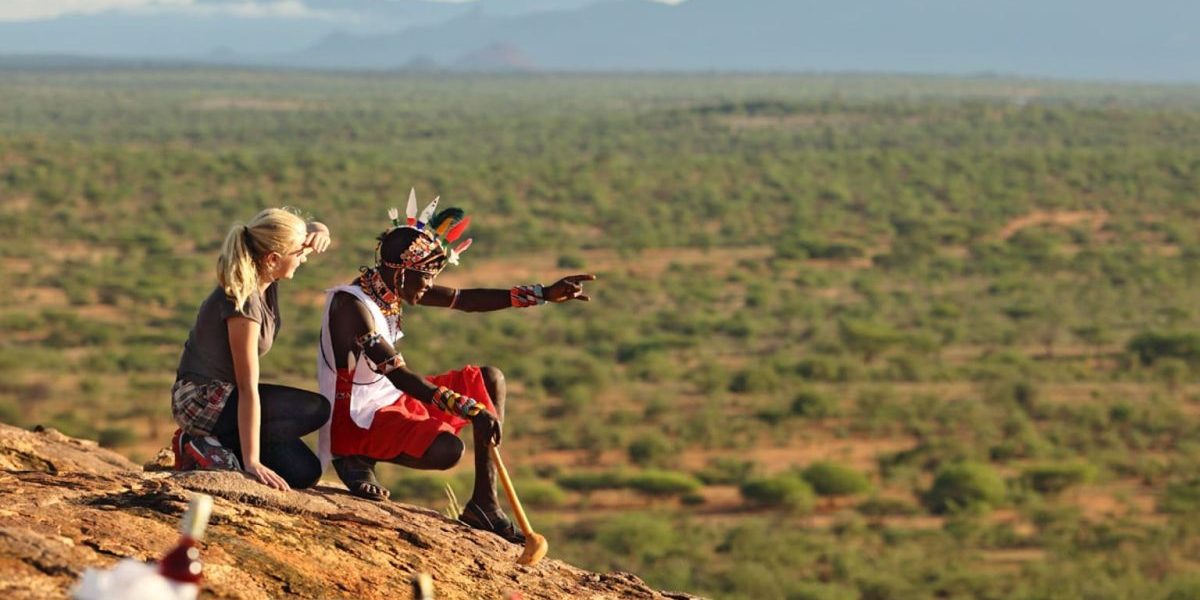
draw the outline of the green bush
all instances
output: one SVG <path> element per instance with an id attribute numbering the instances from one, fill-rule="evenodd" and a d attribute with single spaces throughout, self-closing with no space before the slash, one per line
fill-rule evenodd
<path id="1" fill-rule="evenodd" d="M 1091 481 L 1095 475 L 1095 468 L 1085 463 L 1061 463 L 1059 464 L 1045 464 L 1032 466 L 1024 470 L 1021 476 L 1021 481 L 1030 488 L 1042 494 L 1049 495 L 1056 495 L 1070 487 Z"/>
<path id="2" fill-rule="evenodd" d="M 869 481 L 865 475 L 853 469 L 831 462 L 823 461 L 812 464 L 802 472 L 803 479 L 808 482 L 817 495 L 824 496 L 847 496 L 866 492 L 871 486 Z"/>
<path id="3" fill-rule="evenodd" d="M 902 516 L 912 516 L 920 513 L 920 508 L 912 503 L 900 499 L 881 497 L 872 497 L 858 504 L 855 508 L 861 515 L 869 517 Z"/>
<path id="4" fill-rule="evenodd" d="M 795 582 L 789 590 L 787 596 L 788 600 L 856 600 L 859 596 L 854 590 L 837 585 L 812 582 Z"/>
<path id="5" fill-rule="evenodd" d="M 586 261 L 581 255 L 572 253 L 559 255 L 556 263 L 558 268 L 569 269 L 583 269 L 586 265 Z"/>
<path id="6" fill-rule="evenodd" d="M 798 393 L 791 404 L 791 414 L 808 418 L 821 418 L 833 416 L 837 413 L 837 399 L 813 390 L 805 390 Z"/>
<path id="7" fill-rule="evenodd" d="M 520 495 L 521 502 L 526 505 L 541 508 L 552 508 L 562 506 L 567 498 L 567 493 L 553 482 L 536 479 L 522 479 L 514 483 Z"/>
<path id="8" fill-rule="evenodd" d="M 760 364 L 738 371 L 733 377 L 729 385 L 729 391 L 737 393 L 772 392 L 778 390 L 782 385 L 782 379 L 776 370 L 769 365 Z"/>
<path id="9" fill-rule="evenodd" d="M 100 430 L 98 434 L 98 442 L 101 447 L 110 448 L 118 448 L 132 445 L 138 441 L 138 435 L 131 428 L 120 426 L 110 427 Z"/>
<path id="10" fill-rule="evenodd" d="M 440 477 L 417 474 L 405 470 L 396 480 L 386 483 L 393 499 L 400 502 L 417 501 L 427 502 L 439 500 L 445 498 L 445 488 L 447 480 Z M 521 490 L 523 499 L 525 490 Z"/>
<path id="11" fill-rule="evenodd" d="M 1193 572 L 1182 574 L 1172 578 L 1166 582 L 1166 587 L 1169 591 L 1165 597 L 1165 600 L 1194 600 L 1200 597 L 1200 574 Z"/>
<path id="12" fill-rule="evenodd" d="M 666 517 L 643 513 L 626 513 L 618 516 L 602 524 L 596 532 L 596 540 L 602 547 L 615 556 L 627 557 L 640 562 L 652 561 L 668 555 L 673 549 L 677 541 L 675 527 Z"/>
<path id="13" fill-rule="evenodd" d="M 1193 364 L 1200 362 L 1200 333 L 1190 332 L 1163 332 L 1147 331 L 1132 337 L 1126 345 L 1127 350 L 1138 358 L 1143 365 L 1150 365 L 1160 358 L 1171 357 L 1182 359 Z"/>
<path id="14" fill-rule="evenodd" d="M 1173 483 L 1168 485 L 1159 503 L 1159 510 L 1166 513 L 1192 515 L 1200 513 L 1200 479 L 1193 479 L 1188 481 Z"/>
<path id="15" fill-rule="evenodd" d="M 699 490 L 702 486 L 701 482 L 689 474 L 671 471 L 648 470 L 631 476 L 625 482 L 626 486 L 639 492 L 650 495 L 659 496 L 675 495 L 689 493 Z"/>
<path id="16" fill-rule="evenodd" d="M 20 409 L 15 401 L 4 399 L 0 401 L 0 423 L 3 423 L 16 426 L 20 426 Z"/>
<path id="17" fill-rule="evenodd" d="M 603 489 L 616 489 L 625 487 L 627 478 L 623 473 L 615 471 L 598 471 L 594 472 L 582 472 L 566 475 L 557 479 L 556 483 L 561 487 L 568 490 L 585 492 Z"/>
<path id="18" fill-rule="evenodd" d="M 862 374 L 862 366 L 855 360 L 826 356 L 809 356 L 802 359 L 796 364 L 795 371 L 804 379 L 809 381 L 842 382 L 857 380 Z"/>
<path id="19" fill-rule="evenodd" d="M 1006 496 L 1005 485 L 1002 479 L 987 465 L 976 463 L 963 462 L 950 465 L 941 469 L 936 476 L 932 486 L 925 496 L 925 503 L 930 510 L 939 514 L 960 510 L 986 510 L 1003 502 Z"/>
<path id="20" fill-rule="evenodd" d="M 754 505 L 785 509 L 800 513 L 809 513 L 815 505 L 815 495 L 810 485 L 796 474 L 787 473 L 771 477 L 762 477 L 749 480 L 740 486 L 740 492 L 743 498 Z"/>
<path id="21" fill-rule="evenodd" d="M 638 438 L 629 444 L 627 451 L 631 461 L 640 466 L 648 466 L 659 465 L 675 452 L 675 446 L 661 435 L 649 434 Z"/>
<path id="22" fill-rule="evenodd" d="M 754 460 L 742 460 L 730 457 L 717 457 L 710 460 L 705 468 L 695 474 L 703 483 L 710 485 L 741 485 L 757 467 Z"/>
<path id="23" fill-rule="evenodd" d="M 887 349 L 903 340 L 903 335 L 886 323 L 852 319 L 841 319 L 838 324 L 838 331 L 844 345 L 852 351 L 862 355 L 864 361 L 870 363 L 877 356 Z"/>

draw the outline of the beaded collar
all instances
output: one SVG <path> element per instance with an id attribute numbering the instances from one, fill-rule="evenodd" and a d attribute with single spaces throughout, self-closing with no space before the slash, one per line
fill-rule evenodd
<path id="1" fill-rule="evenodd" d="M 377 269 L 364 269 L 357 281 L 359 286 L 367 296 L 372 299 L 386 317 L 398 317 L 402 312 L 402 306 L 400 297 L 388 289 Z"/>

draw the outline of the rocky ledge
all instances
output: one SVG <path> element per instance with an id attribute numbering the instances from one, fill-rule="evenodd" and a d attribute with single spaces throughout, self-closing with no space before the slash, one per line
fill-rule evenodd
<path id="1" fill-rule="evenodd" d="M 206 569 L 202 598 L 377 598 L 391 600 L 411 598 L 409 580 L 420 571 L 433 576 L 437 599 L 491 599 L 517 591 L 526 599 L 689 599 L 689 595 L 652 590 L 634 575 L 624 573 L 594 574 L 549 557 L 531 568 L 514 563 L 522 549 L 491 535 L 470 529 L 431 510 L 396 502 L 374 503 L 355 498 L 342 489 L 324 486 L 304 492 L 279 493 L 233 472 L 174 472 L 147 470 L 116 453 L 51 430 L 27 431 L 0 423 L 0 598 L 63 598 L 86 567 L 107 567 L 126 557 L 152 562 L 177 540 L 177 526 L 191 490 L 210 494 L 217 500 L 201 550 Z"/>

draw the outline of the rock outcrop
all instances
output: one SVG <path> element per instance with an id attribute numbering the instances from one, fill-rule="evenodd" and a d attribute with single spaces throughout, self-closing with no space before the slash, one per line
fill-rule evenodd
<path id="1" fill-rule="evenodd" d="M 514 563 L 522 549 L 491 535 L 469 529 L 431 510 L 395 502 L 376 503 L 360 500 L 337 488 L 320 486 L 312 491 L 280 493 L 248 480 L 241 473 L 148 471 L 117 454 L 51 430 L 31 432 L 0 424 L 0 598 L 63 598 L 85 568 L 108 566 L 127 556 L 151 562 L 172 546 L 190 490 L 214 495 L 215 506 L 202 548 L 205 568 L 204 596 L 224 598 L 375 598 L 395 600 L 411 598 L 409 581 L 418 571 L 432 574 L 438 599 L 491 599 L 518 590 L 525 599 L 687 598 L 691 596 L 654 591 L 635 576 L 623 573 L 595 574 L 549 558 L 530 568 Z"/>

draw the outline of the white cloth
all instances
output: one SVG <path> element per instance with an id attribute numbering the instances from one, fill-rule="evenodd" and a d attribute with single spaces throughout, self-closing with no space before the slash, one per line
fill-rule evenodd
<path id="1" fill-rule="evenodd" d="M 71 592 L 73 600 L 195 600 L 198 595 L 198 585 L 172 581 L 159 574 L 156 566 L 131 559 L 124 559 L 110 569 L 87 568 Z"/>
<path id="2" fill-rule="evenodd" d="M 326 290 L 327 296 L 322 318 L 320 346 L 317 358 L 318 383 L 321 394 L 330 402 L 331 416 L 336 392 L 336 363 L 333 352 L 329 327 L 330 310 L 334 296 L 339 292 L 346 292 L 354 296 L 367 307 L 374 320 L 374 330 L 395 347 L 404 334 L 388 320 L 374 301 L 357 286 L 346 285 Z M 381 376 L 370 368 L 368 359 L 360 353 L 354 372 L 354 384 L 351 391 L 350 416 L 357 425 L 365 429 L 370 428 L 377 410 L 395 403 L 400 392 L 385 376 Z M 330 440 L 332 416 L 320 429 L 318 441 L 318 453 L 323 469 L 327 468 L 332 458 Z"/>

